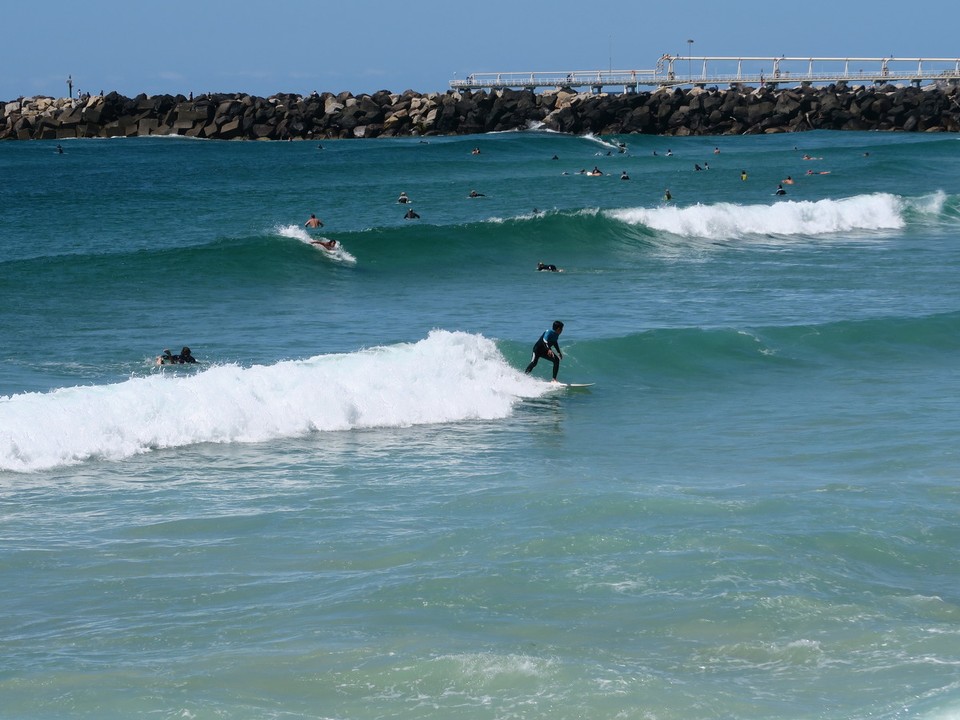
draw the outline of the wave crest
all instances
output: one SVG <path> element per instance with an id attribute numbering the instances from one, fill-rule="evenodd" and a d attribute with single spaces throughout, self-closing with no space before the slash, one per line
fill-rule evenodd
<path id="1" fill-rule="evenodd" d="M 97 459 L 116 460 L 157 449 L 201 443 L 258 442 L 322 431 L 404 426 L 506 417 L 521 398 L 539 396 L 550 390 L 549 384 L 530 378 L 508 365 L 493 341 L 480 335 L 436 330 L 419 342 L 245 368 L 234 365 L 215 366 L 190 376 L 157 374 L 108 385 L 64 388 L 47 393 L 30 393 L 0 398 L 0 470 L 35 471 Z"/>
<path id="2" fill-rule="evenodd" d="M 743 205 L 728 203 L 682 207 L 636 208 L 605 211 L 608 217 L 629 225 L 638 225 L 679 236 L 701 238 L 712 240 L 729 240 L 748 235 L 813 236 L 856 231 L 882 231 L 902 228 L 905 224 L 903 201 L 893 194 L 878 193 L 836 200 L 830 199 L 815 201 L 782 201 L 767 205 Z"/>

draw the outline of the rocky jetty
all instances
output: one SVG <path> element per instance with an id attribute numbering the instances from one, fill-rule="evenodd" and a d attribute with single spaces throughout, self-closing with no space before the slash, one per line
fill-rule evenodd
<path id="1" fill-rule="evenodd" d="M 129 98 L 113 93 L 79 99 L 23 98 L 0 104 L 0 139 L 60 139 L 82 137 L 173 135 L 226 140 L 304 140 L 470 134 L 538 127 L 574 134 L 730 135 L 792 132 L 818 129 L 941 132 L 960 132 L 960 90 L 957 85 L 848 87 L 843 83 L 824 87 L 762 88 L 757 87 L 666 89 L 634 94 L 590 94 L 561 89 L 540 93 L 512 90 L 420 94 L 409 90 L 401 94 L 383 91 L 370 95 L 317 93 L 307 96 L 279 94 L 266 98 L 240 94 L 215 94 L 191 98 L 166 95 Z"/>

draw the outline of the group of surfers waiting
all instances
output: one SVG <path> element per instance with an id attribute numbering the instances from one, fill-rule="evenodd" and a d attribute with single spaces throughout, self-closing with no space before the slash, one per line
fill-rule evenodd
<path id="1" fill-rule="evenodd" d="M 314 245 L 318 245 L 329 251 L 334 250 L 338 245 L 337 240 L 317 239 L 309 241 Z M 794 184 L 793 177 L 789 175 L 778 184 L 774 195 L 783 196 L 788 194 L 784 186 Z M 304 225 L 309 229 L 323 228 L 324 223 L 312 213 Z M 539 262 L 536 269 L 540 271 L 563 272 L 554 265 Z M 579 174 L 590 176 L 601 176 L 605 174 L 596 164 L 592 171 L 582 169 Z M 397 204 L 408 205 L 413 202 L 406 191 L 402 191 L 397 199 Z M 406 220 L 420 220 L 420 216 L 411 206 L 402 217 Z M 673 200 L 673 196 L 669 188 L 665 188 L 662 200 L 667 204 Z M 705 161 L 702 166 L 698 163 L 694 163 L 694 171 L 710 170 L 709 164 Z M 811 169 L 806 171 L 806 175 L 829 175 L 831 171 L 815 171 Z M 478 198 L 486 196 L 472 189 L 468 194 L 468 198 Z M 748 181 L 748 175 L 746 170 L 741 170 L 740 177 L 741 181 Z M 631 180 L 629 175 L 625 169 L 620 176 L 620 180 Z M 804 154 L 802 160 L 818 160 L 823 159 Z M 480 148 L 473 148 L 472 155 L 480 155 Z M 625 152 L 626 146 L 620 143 L 619 149 L 621 153 Z M 721 150 L 716 146 L 712 152 L 718 156 Z M 672 150 L 668 149 L 666 153 L 667 158 L 673 156 Z M 534 214 L 538 216 L 541 212 L 535 209 Z M 559 160 L 558 156 L 554 155 L 552 159 Z M 652 155 L 657 156 L 656 149 Z"/>

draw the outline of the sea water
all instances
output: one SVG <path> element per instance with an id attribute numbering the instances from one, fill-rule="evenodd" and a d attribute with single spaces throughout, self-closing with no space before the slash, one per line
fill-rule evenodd
<path id="1" fill-rule="evenodd" d="M 960 424 L 960 140 L 948 134 L 813 133 L 735 138 L 579 137 L 533 131 L 458 138 L 252 143 L 157 138 L 61 141 L 0 144 L 0 712 L 3 718 L 541 718 L 946 719 L 960 717 L 960 459 L 956 450 Z M 534 341 L 556 320 L 563 320 L 561 381 L 596 383 L 584 391 L 551 387 L 549 361 L 523 375 Z M 156 367 L 156 355 L 189 345 L 198 365 Z M 335 254 L 309 244 L 322 236 L 341 243 Z M 326 223 L 320 232 L 303 228 L 311 212 Z M 537 262 L 556 264 L 563 272 L 537 272 Z"/>

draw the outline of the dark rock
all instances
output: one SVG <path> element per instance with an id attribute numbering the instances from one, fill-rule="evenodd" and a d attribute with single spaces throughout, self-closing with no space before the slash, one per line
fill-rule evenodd
<path id="1" fill-rule="evenodd" d="M 529 90 L 479 91 L 421 95 L 410 89 L 399 95 L 382 90 L 370 95 L 313 93 L 305 97 L 284 92 L 265 99 L 244 94 L 211 94 L 188 100 L 183 95 L 126 98 L 114 92 L 82 102 L 44 98 L 21 98 L 11 103 L 0 103 L 0 139 L 19 139 L 176 134 L 219 139 L 301 139 L 319 137 L 390 137 L 408 135 L 468 134 L 523 128 L 542 121 L 546 127 L 569 133 L 630 133 L 682 135 L 795 132 L 816 129 L 893 130 L 924 132 L 960 131 L 960 88 L 954 85 L 920 87 L 855 86 L 839 83 L 826 87 L 797 87 L 664 89 L 632 94 L 589 94 L 560 89 L 539 95 Z"/>

